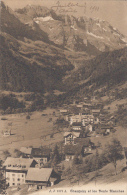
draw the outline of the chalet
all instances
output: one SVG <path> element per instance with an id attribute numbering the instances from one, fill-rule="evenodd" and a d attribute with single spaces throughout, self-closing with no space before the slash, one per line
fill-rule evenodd
<path id="1" fill-rule="evenodd" d="M 54 172 L 52 168 L 29 168 L 28 171 L 26 178 L 26 183 L 29 187 L 30 188 L 35 187 L 37 189 L 41 189 L 46 187 L 51 186 L 57 183 L 58 183 L 59 179 L 60 181 L 60 176 Z"/>
<path id="2" fill-rule="evenodd" d="M 87 101 L 88 99 L 88 97 L 84 97 L 84 101 Z"/>
<path id="3" fill-rule="evenodd" d="M 100 123 L 105 123 L 106 119 L 105 115 L 104 114 L 100 114 L 99 119 Z"/>
<path id="4" fill-rule="evenodd" d="M 68 110 L 66 109 L 61 109 L 60 112 L 60 114 L 65 115 L 69 114 L 68 113 Z"/>
<path id="5" fill-rule="evenodd" d="M 94 145 L 90 140 L 89 138 L 77 138 L 74 140 L 74 144 L 77 145 L 78 145 L 78 144 L 82 146 L 83 150 L 83 154 L 82 152 L 83 155 L 87 153 L 91 152 L 92 149 Z"/>
<path id="6" fill-rule="evenodd" d="M 25 184 L 25 179 L 27 174 L 28 168 L 32 167 L 36 167 L 34 166 L 38 163 L 35 160 L 26 158 L 16 158 L 8 157 L 5 162 L 4 161 L 3 167 L 5 171 L 5 176 L 7 185 L 10 186 L 15 186 Z"/>
<path id="7" fill-rule="evenodd" d="M 91 133 L 94 129 L 92 124 L 88 124 L 86 127 L 86 130 L 89 130 Z"/>
<path id="8" fill-rule="evenodd" d="M 3 136 L 6 137 L 10 136 L 11 134 L 11 130 L 7 130 L 3 132 Z"/>
<path id="9" fill-rule="evenodd" d="M 31 155 L 34 160 L 36 160 L 37 164 L 38 162 L 37 166 L 41 166 L 40 167 L 47 163 L 49 161 L 50 157 L 50 152 L 51 152 L 49 148 L 32 148 Z"/>
<path id="10" fill-rule="evenodd" d="M 85 126 L 87 125 L 85 124 L 94 123 L 94 116 L 92 115 L 82 115 L 82 125 Z"/>
<path id="11" fill-rule="evenodd" d="M 91 96 L 91 101 L 98 100 L 98 97 L 96 96 Z"/>
<path id="12" fill-rule="evenodd" d="M 28 147 L 21 147 L 20 150 L 21 154 L 22 152 L 22 157 L 25 158 L 30 158 L 32 150 L 32 148 Z"/>
<path id="13" fill-rule="evenodd" d="M 80 122 L 74 122 L 72 125 L 72 130 L 75 131 L 81 131 L 82 127 L 82 123 Z"/>
<path id="14" fill-rule="evenodd" d="M 92 109 L 91 111 L 93 115 L 99 116 L 98 115 L 100 114 L 101 110 L 99 109 Z"/>
<path id="15" fill-rule="evenodd" d="M 65 161 L 69 161 L 74 159 L 74 157 L 76 154 L 81 155 L 79 154 L 84 155 L 84 150 L 82 145 L 78 144 L 79 145 L 65 145 L 64 150 L 65 157 Z"/>
<path id="16" fill-rule="evenodd" d="M 74 139 L 80 136 L 80 132 L 66 132 L 64 133 L 65 145 L 71 144 L 74 144 Z"/>
<path id="17" fill-rule="evenodd" d="M 101 124 L 99 128 L 100 128 L 100 129 L 103 133 L 103 135 L 108 135 L 111 131 L 112 129 L 113 131 L 113 127 L 109 125 L 103 124 Z"/>
<path id="18" fill-rule="evenodd" d="M 94 124 L 99 124 L 99 121 L 100 123 L 99 117 L 94 117 Z"/>
<path id="19" fill-rule="evenodd" d="M 82 108 L 84 106 L 81 104 L 76 105 L 77 108 Z"/>
<path id="20" fill-rule="evenodd" d="M 91 108 L 91 104 L 89 103 L 84 103 L 83 106 L 83 108 Z"/>
<path id="21" fill-rule="evenodd" d="M 81 122 L 81 115 L 73 115 L 75 116 L 71 116 L 70 119 L 70 125 L 72 125 L 74 123 L 79 122 L 77 123 Z"/>

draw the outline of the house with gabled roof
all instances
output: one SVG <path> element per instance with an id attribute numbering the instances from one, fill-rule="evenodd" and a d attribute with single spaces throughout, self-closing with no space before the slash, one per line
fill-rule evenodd
<path id="1" fill-rule="evenodd" d="M 72 145 L 65 145 L 64 150 L 65 157 L 65 161 L 68 161 L 73 160 L 75 155 L 80 155 L 84 156 L 86 154 L 90 153 L 94 146 L 94 143 L 91 142 L 89 138 L 83 138 L 77 137 L 79 138 L 75 138 L 74 141 L 74 145 L 70 144 Z"/>
<path id="2" fill-rule="evenodd" d="M 66 132 L 64 133 L 64 137 L 65 143 L 63 144 L 67 145 L 74 144 L 74 139 L 80 136 L 80 132 Z"/>
<path id="3" fill-rule="evenodd" d="M 27 173 L 28 169 L 31 167 L 35 167 L 37 163 L 35 160 L 27 158 L 19 158 L 7 157 L 7 158 L 4 163 L 3 165 L 4 171 L 5 169 L 5 174 L 6 182 L 8 185 L 9 186 L 15 186 L 25 184 L 25 180 Z"/>
<path id="4" fill-rule="evenodd" d="M 90 123 L 94 123 L 94 116 L 92 115 L 83 115 L 82 120 L 82 125 L 85 126 Z"/>
<path id="5" fill-rule="evenodd" d="M 65 161 L 69 161 L 74 159 L 74 157 L 76 154 L 79 155 L 81 154 L 82 156 L 84 152 L 83 147 L 83 146 L 79 144 L 77 145 L 65 145 L 64 150 L 65 157 Z"/>
<path id="6" fill-rule="evenodd" d="M 91 111 L 94 116 L 98 116 L 100 114 L 101 110 L 99 109 L 92 109 Z"/>
<path id="7" fill-rule="evenodd" d="M 80 122 L 74 122 L 72 125 L 72 130 L 75 131 L 76 131 L 80 132 L 82 128 L 82 123 Z"/>
<path id="8" fill-rule="evenodd" d="M 20 150 L 21 154 L 22 152 L 22 157 L 29 158 L 30 158 L 32 150 L 32 148 L 28 147 L 21 147 Z"/>
<path id="9" fill-rule="evenodd" d="M 68 113 L 68 110 L 66 109 L 61 109 L 59 110 L 60 114 L 65 115 L 69 114 Z"/>
<path id="10" fill-rule="evenodd" d="M 113 126 L 112 126 L 105 124 L 100 124 L 99 128 L 103 133 L 103 135 L 107 135 L 114 129 Z"/>
<path id="11" fill-rule="evenodd" d="M 51 150 L 48 148 L 32 148 L 31 155 L 31 157 L 35 160 L 37 160 L 35 161 L 39 164 L 36 166 L 40 166 L 40 167 L 47 163 L 50 159 L 50 154 Z"/>
<path id="12" fill-rule="evenodd" d="M 94 144 L 94 142 L 93 144 L 89 138 L 77 138 L 74 140 L 74 144 L 77 145 L 79 144 L 80 145 L 83 147 L 83 154 L 82 152 L 83 155 L 87 153 L 91 152 L 92 148 L 93 150 Z"/>
<path id="13" fill-rule="evenodd" d="M 60 180 L 60 175 L 55 172 L 52 168 L 29 168 L 28 171 L 26 178 L 26 183 L 31 189 L 31 187 L 35 187 L 37 189 L 43 189 L 45 187 L 51 186 L 59 182 Z"/>
<path id="14" fill-rule="evenodd" d="M 70 117 L 70 125 L 73 125 L 73 123 L 77 123 L 81 122 L 81 117 L 82 119 L 81 115 L 74 115 Z"/>

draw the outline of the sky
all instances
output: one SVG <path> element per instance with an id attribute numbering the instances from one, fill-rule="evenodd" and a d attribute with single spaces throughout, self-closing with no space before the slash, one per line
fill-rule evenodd
<path id="1" fill-rule="evenodd" d="M 127 1 L 117 0 L 113 1 L 109 0 L 105 1 L 106 0 L 94 0 L 96 1 L 90 0 L 59 0 L 59 4 L 58 1 L 58 0 L 11 0 L 3 0 L 6 4 L 14 10 L 17 8 L 22 8 L 29 4 L 34 5 L 39 5 L 54 9 L 57 13 L 62 13 L 62 14 L 66 13 L 77 16 L 85 16 L 85 15 L 92 18 L 97 18 L 101 20 L 105 20 L 109 22 L 112 26 L 116 28 L 122 33 L 127 36 Z M 66 11 L 70 11 L 71 9 L 71 13 Z M 60 7 L 60 6 L 64 6 L 65 7 Z"/>

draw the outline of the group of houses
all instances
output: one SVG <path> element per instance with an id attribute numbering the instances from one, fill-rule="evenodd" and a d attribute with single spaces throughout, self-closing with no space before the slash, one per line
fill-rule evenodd
<path id="1" fill-rule="evenodd" d="M 74 106 L 78 108 L 75 112 L 71 112 L 71 109 L 66 107 L 66 105 L 64 109 L 60 109 L 60 115 L 64 117 L 64 118 L 69 124 L 69 128 L 64 133 L 64 148 L 65 160 L 68 161 L 72 160 L 76 154 L 84 156 L 91 152 L 94 148 L 94 144 L 90 141 L 90 136 L 97 136 L 97 134 L 100 134 L 104 136 L 110 134 L 114 129 L 114 122 L 113 117 L 107 119 L 104 113 L 102 102 L 98 101 L 96 97 L 92 97 L 89 101 L 87 97 L 86 99 L 85 97 L 84 102 L 79 102 L 77 105 L 76 103 L 71 106 L 75 107 Z"/>
<path id="2" fill-rule="evenodd" d="M 60 180 L 60 175 L 53 170 L 53 168 L 43 168 L 44 164 L 45 164 L 49 161 L 50 157 L 50 149 L 46 148 L 31 148 L 23 147 L 20 149 L 21 155 L 19 158 L 7 157 L 3 165 L 3 167 L 5 174 L 6 182 L 8 186 L 19 186 L 25 184 L 27 184 L 29 188 L 40 189 L 50 186 L 51 186 L 59 182 Z"/>
<path id="3" fill-rule="evenodd" d="M 104 113 L 105 111 L 103 108 L 103 104 L 99 101 L 98 101 L 96 97 L 92 97 L 89 101 L 86 97 L 84 101 L 85 102 L 80 102 L 77 104 L 71 105 L 76 108 L 78 108 L 76 112 L 71 112 L 71 110 L 70 108 L 66 109 L 62 109 L 61 108 L 60 113 L 64 118 L 65 120 L 69 122 L 70 127 L 72 131 L 80 131 L 83 129 L 92 133 L 93 132 L 97 134 L 107 135 L 112 131 L 114 130 L 114 126 L 115 124 L 113 116 L 111 118 L 107 118 L 106 114 Z"/>

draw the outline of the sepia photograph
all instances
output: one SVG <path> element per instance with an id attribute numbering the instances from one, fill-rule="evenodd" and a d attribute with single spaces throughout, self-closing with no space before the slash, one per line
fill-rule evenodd
<path id="1" fill-rule="evenodd" d="M 1 55 L 0 60 L 0 195 L 92 195 L 127 195 L 127 0 L 121 0 L 45 0 L 1 0 L 0 5 L 0 51 Z"/>

